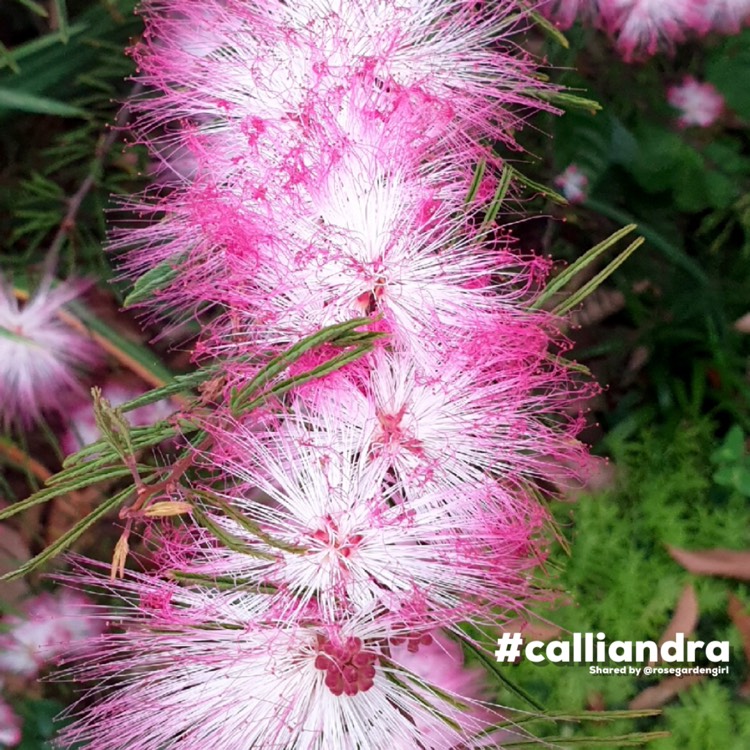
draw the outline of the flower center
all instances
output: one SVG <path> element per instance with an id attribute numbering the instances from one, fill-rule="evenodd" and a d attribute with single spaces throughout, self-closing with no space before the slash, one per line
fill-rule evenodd
<path id="1" fill-rule="evenodd" d="M 381 428 L 379 433 L 375 438 L 374 443 L 385 449 L 396 451 L 401 448 L 420 456 L 422 452 L 422 442 L 414 437 L 401 424 L 406 411 L 406 404 L 394 414 L 378 411 L 377 418 Z"/>
<path id="2" fill-rule="evenodd" d="M 319 543 L 322 547 L 335 554 L 341 567 L 345 567 L 345 563 L 361 542 L 363 538 L 363 534 L 346 534 L 341 532 L 336 521 L 329 515 L 327 515 L 321 528 L 319 528 L 312 534 L 312 538 Z"/>
<path id="3" fill-rule="evenodd" d="M 349 638 L 341 644 L 336 644 L 331 641 L 319 636 L 318 641 L 319 652 L 315 660 L 315 668 L 326 672 L 325 683 L 333 695 L 338 696 L 342 695 L 353 696 L 360 692 L 364 692 L 370 689 L 374 683 L 376 654 L 363 650 L 361 638 Z"/>

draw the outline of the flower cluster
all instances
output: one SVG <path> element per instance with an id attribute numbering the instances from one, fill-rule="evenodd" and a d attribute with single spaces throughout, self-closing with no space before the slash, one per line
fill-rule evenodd
<path id="1" fill-rule="evenodd" d="M 22 740 L 22 720 L 15 712 L 11 704 L 5 702 L 3 692 L 13 694 L 19 687 L 37 678 L 40 673 L 82 643 L 96 637 L 104 631 L 104 623 L 88 597 L 75 591 L 59 590 L 54 593 L 43 593 L 27 599 L 19 609 L 0 618 L 0 747 L 16 747 Z M 8 678 L 10 683 L 4 690 L 4 678 Z"/>
<path id="2" fill-rule="evenodd" d="M 544 555 L 545 493 L 550 464 L 576 467 L 583 455 L 575 406 L 583 391 L 559 353 L 559 321 L 531 306 L 549 267 L 544 260 L 519 252 L 512 237 L 481 222 L 504 165 L 487 144 L 517 148 L 512 135 L 536 109 L 551 109 L 531 58 L 519 49 L 514 35 L 530 21 L 516 1 L 410 0 L 256 0 L 159 0 L 146 5 L 147 31 L 136 57 L 146 93 L 137 103 L 139 134 L 163 165 L 155 188 L 127 206 L 136 220 L 114 235 L 128 275 L 160 277 L 149 311 L 155 319 L 176 322 L 193 317 L 204 327 L 194 358 L 221 368 L 199 413 L 202 442 L 193 448 L 191 482 L 171 483 L 165 494 L 193 515 L 151 530 L 152 556 L 144 570 L 110 582 L 80 566 L 73 580 L 101 585 L 122 600 L 105 647 L 72 667 L 77 678 L 96 678 L 98 701 L 63 732 L 62 743 L 106 750 L 281 748 L 451 748 L 495 743 L 486 730 L 504 717 L 481 703 L 483 686 L 448 636 L 466 622 L 482 629 L 518 613 L 535 594 L 534 569 Z M 246 414 L 231 408 L 232 396 L 257 377 L 271 358 L 324 327 L 359 319 L 380 336 L 367 354 Z M 294 378 L 335 355 L 323 347 L 294 362 L 286 374 Z M 469 205 L 465 199 L 479 163 L 487 168 Z"/>
<path id="3" fill-rule="evenodd" d="M 24 304 L 20 302 L 11 286 L 0 275 L 0 419 L 6 427 L 11 423 L 27 425 L 45 413 L 63 411 L 65 402 L 62 396 L 65 392 L 80 394 L 82 389 L 76 371 L 93 364 L 97 357 L 97 351 L 91 339 L 73 330 L 60 319 L 64 305 L 76 298 L 81 293 L 82 284 L 72 282 L 62 283 L 53 288 L 47 279 L 42 281 L 38 288 Z"/>
<path id="4" fill-rule="evenodd" d="M 569 203 L 574 204 L 582 203 L 586 200 L 589 183 L 588 177 L 577 164 L 570 164 L 566 169 L 555 178 L 555 185 L 561 189 L 563 195 Z"/>
<path id="5" fill-rule="evenodd" d="M 28 678 L 36 677 L 41 670 L 69 650 L 71 644 L 96 636 L 103 630 L 103 626 L 87 597 L 74 591 L 60 590 L 54 594 L 44 593 L 29 600 L 25 605 L 22 613 L 6 615 L 0 622 L 0 672 Z"/>
<path id="6" fill-rule="evenodd" d="M 678 125 L 683 128 L 693 126 L 706 128 L 714 124 L 721 116 L 725 108 L 725 102 L 724 98 L 711 83 L 702 83 L 691 76 L 686 76 L 681 84 L 669 87 L 667 94 L 667 100 L 669 104 L 679 110 Z"/>
<path id="7" fill-rule="evenodd" d="M 2 696 L 0 696 L 0 747 L 14 747 L 20 743 L 22 736 L 22 723 L 20 718 L 15 712 L 12 707 L 3 700 Z M 2 688 L 2 682 L 0 682 L 0 688 Z"/>
<path id="8" fill-rule="evenodd" d="M 654 54 L 660 49 L 671 48 L 685 40 L 690 35 L 702 35 L 712 31 L 727 34 L 737 33 L 750 19 L 750 0 L 552 0 L 542 5 L 542 10 L 562 28 L 568 28 L 578 19 L 599 27 L 616 39 L 617 46 L 626 61 Z"/>

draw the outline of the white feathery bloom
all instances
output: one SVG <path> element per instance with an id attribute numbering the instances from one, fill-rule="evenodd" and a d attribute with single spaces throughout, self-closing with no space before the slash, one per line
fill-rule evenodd
<path id="1" fill-rule="evenodd" d="M 94 363 L 96 356 L 96 350 L 92 341 L 78 333 L 60 320 L 59 315 L 64 305 L 78 296 L 81 290 L 81 284 L 65 283 L 52 288 L 43 283 L 25 304 L 18 301 L 11 286 L 0 277 L 0 419 L 6 423 L 18 421 L 28 423 L 38 418 L 45 411 L 62 411 L 68 406 L 63 399 L 65 391 L 82 391 L 74 370 Z"/>
<path id="2" fill-rule="evenodd" d="M 681 127 L 709 127 L 721 116 L 725 105 L 724 98 L 712 84 L 700 82 L 691 76 L 687 76 L 680 85 L 671 86 L 667 92 L 667 102 L 681 112 L 678 122 Z"/>
<path id="3" fill-rule="evenodd" d="M 197 586 L 187 589 L 135 573 L 124 581 L 97 583 L 129 599 L 139 591 L 162 603 L 159 607 L 123 607 L 118 624 L 128 626 L 124 632 L 109 632 L 97 646 L 98 663 L 80 666 L 70 665 L 69 674 L 77 678 L 94 678 L 109 689 L 78 723 L 63 730 L 59 741 L 66 747 L 81 742 L 92 750 L 121 750 L 124 736 L 130 750 L 197 750 L 201 748 L 277 748 L 281 750 L 335 750 L 456 747 L 500 717 L 487 711 L 478 719 L 474 700 L 426 680 L 391 657 L 391 638 L 408 632 L 382 628 L 383 624 L 355 618 L 328 629 L 312 621 L 293 626 L 259 616 L 266 604 L 246 602 L 239 608 L 234 592 L 225 595 Z M 458 725 L 455 714 L 461 705 L 467 709 Z M 265 598 L 246 590 L 245 600 Z"/>

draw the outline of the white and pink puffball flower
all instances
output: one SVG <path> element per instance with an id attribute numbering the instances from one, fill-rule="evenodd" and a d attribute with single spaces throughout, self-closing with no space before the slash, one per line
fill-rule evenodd
<path id="1" fill-rule="evenodd" d="M 711 30 L 724 34 L 738 34 L 742 27 L 750 21 L 750 0 L 709 0 L 704 4 L 703 13 L 705 19 Z"/>
<path id="2" fill-rule="evenodd" d="M 710 83 L 702 83 L 691 76 L 687 76 L 680 85 L 671 86 L 667 92 L 667 102 L 681 112 L 678 121 L 679 126 L 683 128 L 694 126 L 703 128 L 710 127 L 721 117 L 725 107 L 725 100 L 718 90 Z"/>
<path id="3" fill-rule="evenodd" d="M 359 429 L 368 446 L 369 459 L 398 480 L 406 497 L 418 497 L 428 487 L 445 489 L 468 486 L 490 473 L 500 473 L 508 485 L 549 474 L 549 462 L 558 455 L 570 457 L 572 436 L 578 428 L 567 410 L 571 386 L 547 359 L 548 341 L 541 326 L 535 330 L 529 317 L 517 321 L 508 316 L 484 337 L 454 342 L 441 358 L 423 367 L 400 351 L 375 351 L 360 369 L 350 371 L 331 384 L 323 383 L 304 395 L 310 404 L 310 413 L 298 417 L 307 421 L 331 421 L 331 414 L 345 424 Z"/>
<path id="4" fill-rule="evenodd" d="M 370 617 L 354 618 L 334 626 L 321 625 L 311 609 L 305 622 L 296 624 L 280 620 L 277 613 L 268 611 L 267 596 L 246 589 L 240 596 L 237 591 L 218 592 L 199 585 L 187 589 L 167 580 L 132 572 L 123 581 L 89 580 L 123 599 L 124 605 L 109 612 L 125 628 L 107 632 L 96 648 L 101 657 L 95 664 L 74 656 L 65 672 L 74 679 L 94 679 L 107 690 L 77 723 L 63 729 L 59 740 L 64 748 L 82 743 L 92 750 L 121 750 L 124 737 L 132 750 L 259 747 L 292 750 L 430 748 L 473 746 L 472 738 L 502 717 L 477 703 L 477 677 L 454 660 L 456 648 L 440 639 L 441 655 L 434 653 L 424 633 L 413 637 L 410 629 Z M 416 654 L 398 645 L 414 641 Z M 424 648 L 422 664 L 414 663 Z M 423 744 L 424 732 L 431 738 L 428 745 Z"/>
<path id="5" fill-rule="evenodd" d="M 382 289 L 392 315 L 414 315 L 407 303 L 418 309 L 427 296 L 417 285 L 424 282 L 409 245 L 415 238 L 445 247 L 456 240 L 444 225 L 440 236 L 419 216 L 441 204 L 443 217 L 454 216 L 466 193 L 456 196 L 457 170 L 470 170 L 486 153 L 486 138 L 508 142 L 532 111 L 555 109 L 532 95 L 536 89 L 549 87 L 533 75 L 534 64 L 505 33 L 524 22 L 513 0 L 491 4 L 383 2 L 328 2 L 312 4 L 189 2 L 172 0 L 147 6 L 149 33 L 137 55 L 145 84 L 155 91 L 132 105 L 142 113 L 136 127 L 154 151 L 193 156 L 197 169 L 165 202 L 157 191 L 132 206 L 142 219 L 159 214 L 158 224 L 139 220 L 115 234 L 112 248 L 129 251 L 123 271 L 134 278 L 165 262 L 180 270 L 160 291 L 159 318 L 175 318 L 212 305 L 243 307 L 256 324 L 277 313 L 276 325 L 292 328 L 298 315 L 312 330 L 337 314 L 340 322 L 372 288 Z M 206 15 L 214 19 L 215 50 L 196 53 L 185 39 L 204 27 Z M 303 314 L 308 303 L 315 309 L 332 303 L 336 305 L 321 318 Z M 296 309 L 274 311 L 277 300 Z M 246 308 L 259 298 L 267 309 Z M 403 265 L 411 274 L 398 281 Z"/>
<path id="6" fill-rule="evenodd" d="M 28 424 L 41 417 L 42 413 L 56 412 L 61 413 L 69 407 L 65 394 L 81 394 L 82 390 L 77 371 L 93 365 L 97 358 L 97 350 L 92 340 L 80 334 L 64 323 L 59 316 L 65 304 L 79 296 L 83 288 L 81 283 L 66 282 L 53 287 L 44 281 L 26 302 L 20 302 L 11 286 L 0 277 L 0 420 L 6 424 L 15 423 Z"/>
<path id="7" fill-rule="evenodd" d="M 476 219 L 489 195 L 466 202 L 478 160 L 485 160 L 487 184 L 499 180 L 502 165 L 491 150 L 497 140 L 514 146 L 513 134 L 534 111 L 555 109 L 534 93 L 551 87 L 535 76 L 535 64 L 509 32 L 527 28 L 531 19 L 516 0 L 473 4 L 457 0 L 256 0 L 154 0 L 145 4 L 147 28 L 136 56 L 146 93 L 133 104 L 135 133 L 156 153 L 187 155 L 197 167 L 133 200 L 130 226 L 117 229 L 111 246 L 126 258 L 123 273 L 133 279 L 164 264 L 172 271 L 147 305 L 158 321 L 191 317 L 205 324 L 193 351 L 196 363 L 210 358 L 230 403 L 203 404 L 193 413 L 207 439 L 193 454 L 195 472 L 168 490 L 190 505 L 179 521 L 148 521 L 148 570 L 117 580 L 79 570 L 67 580 L 121 597 L 118 628 L 75 654 L 70 676 L 95 683 L 60 743 L 104 750 L 283 748 L 294 750 L 476 747 L 487 724 L 453 679 L 443 687 L 396 661 L 392 652 L 403 638 L 419 648 L 436 628 L 459 635 L 462 623 L 486 628 L 522 611 L 541 594 L 534 575 L 545 551 L 545 460 L 574 458 L 579 424 L 568 408 L 580 390 L 558 352 L 565 350 L 555 317 L 531 308 L 550 263 L 519 251 L 505 229 L 484 230 Z M 273 356 L 326 325 L 364 320 L 378 338 L 371 353 L 324 377 L 310 380 L 311 367 L 328 363 L 337 345 L 317 348 L 277 375 L 292 387 L 276 402 L 276 383 L 250 413 L 231 399 Z"/>
<path id="8" fill-rule="evenodd" d="M 10 748 L 14 747 L 20 743 L 22 736 L 22 722 L 11 706 L 6 703 L 0 695 L 0 748 Z M 0 682 L 0 687 L 2 687 L 2 682 Z"/>
<path id="9" fill-rule="evenodd" d="M 72 590 L 60 589 L 55 594 L 43 593 L 28 601 L 22 614 L 6 616 L 0 623 L 0 671 L 29 678 L 34 677 L 47 665 L 69 649 L 74 644 L 100 634 L 104 628 L 103 622 L 92 613 L 90 600 L 85 596 Z"/>
<path id="10" fill-rule="evenodd" d="M 683 42 L 691 32 L 703 33 L 708 29 L 702 10 L 704 4 L 703 0 L 611 0 L 602 11 L 605 27 L 617 40 L 617 46 L 626 62 L 654 54 L 661 49 L 671 49 L 677 44 Z"/>
<path id="11" fill-rule="evenodd" d="M 554 183 L 561 190 L 564 197 L 572 204 L 578 204 L 583 203 L 586 199 L 589 182 L 588 178 L 578 165 L 574 164 L 570 164 L 564 171 L 555 178 Z"/>
<path id="12" fill-rule="evenodd" d="M 64 452 L 69 455 L 99 440 L 101 434 L 96 424 L 92 403 L 81 402 L 69 411 L 65 431 L 61 443 Z M 166 399 L 125 412 L 125 418 L 132 427 L 142 427 L 149 426 L 170 416 L 174 410 Z M 140 396 L 145 392 L 137 388 L 116 382 L 109 382 L 102 387 L 102 394 L 113 407 L 118 407 Z"/>
<path id="13" fill-rule="evenodd" d="M 238 425 L 233 431 L 207 425 L 218 445 L 212 457 L 222 475 L 238 488 L 251 487 L 262 492 L 263 501 L 241 490 L 223 495 L 224 501 L 259 525 L 263 538 L 207 507 L 204 512 L 212 523 L 236 539 L 251 555 L 215 543 L 215 538 L 198 527 L 176 547 L 165 539 L 163 554 L 172 556 L 187 574 L 214 577 L 230 576 L 251 588 L 271 583 L 275 590 L 265 598 L 284 621 L 301 621 L 314 602 L 324 621 L 334 623 L 353 612 L 364 614 L 384 607 L 392 611 L 419 610 L 422 626 L 437 626 L 460 613 L 481 623 L 491 620 L 492 607 L 514 611 L 529 593 L 529 570 L 540 562 L 533 538 L 544 523 L 544 515 L 531 498 L 475 475 L 474 481 L 429 484 L 409 498 L 401 481 L 388 481 L 386 465 L 370 460 L 377 445 L 355 425 L 337 421 L 336 414 L 316 415 L 314 427 L 289 420 L 272 432 L 258 434 Z"/>

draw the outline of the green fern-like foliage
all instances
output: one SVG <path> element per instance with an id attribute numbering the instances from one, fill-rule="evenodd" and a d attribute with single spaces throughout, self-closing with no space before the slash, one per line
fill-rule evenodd
<path id="1" fill-rule="evenodd" d="M 750 748 L 750 725 L 747 708 L 734 696 L 746 673 L 740 638 L 726 614 L 728 591 L 732 591 L 746 603 L 750 601 L 747 588 L 733 582 L 692 576 L 675 563 L 667 552 L 667 545 L 695 549 L 719 547 L 742 549 L 750 547 L 750 505 L 740 493 L 720 487 L 711 481 L 715 468 L 710 458 L 716 446 L 711 423 L 702 422 L 667 431 L 646 430 L 620 447 L 616 460 L 620 477 L 615 489 L 582 499 L 572 512 L 568 509 L 559 515 L 570 544 L 569 557 L 558 549 L 550 563 L 562 571 L 558 583 L 575 604 L 546 612 L 549 619 L 571 632 L 605 632 L 608 640 L 658 640 L 669 622 L 685 584 L 694 584 L 700 605 L 699 637 L 705 640 L 728 639 L 732 647 L 730 675 L 714 678 L 680 694 L 659 719 L 644 722 L 581 726 L 576 733 L 604 736 L 637 730 L 669 730 L 673 735 L 652 745 L 663 750 L 690 748 Z M 506 673 L 550 710 L 576 712 L 602 704 L 608 709 L 623 709 L 642 690 L 664 678 L 636 677 L 621 675 L 590 675 L 587 666 L 521 663 Z"/>
<path id="2" fill-rule="evenodd" d="M 139 185 L 139 174 L 146 171 L 145 155 L 135 149 L 123 154 L 124 127 L 110 131 L 122 103 L 127 100 L 135 85 L 127 80 L 135 68 L 125 49 L 141 31 L 141 19 L 134 15 L 135 0 L 87 0 L 67 6 L 60 0 L 55 5 L 66 12 L 40 18 L 27 2 L 0 4 L 0 28 L 7 32 L 15 46 L 0 48 L 0 161 L 5 166 L 0 178 L 0 233 L 5 239 L 0 248 L 0 268 L 15 274 L 42 262 L 51 245 L 59 244 L 60 275 L 89 275 L 107 279 L 111 272 L 102 250 L 106 209 L 112 205 L 111 194 L 130 193 Z"/>

